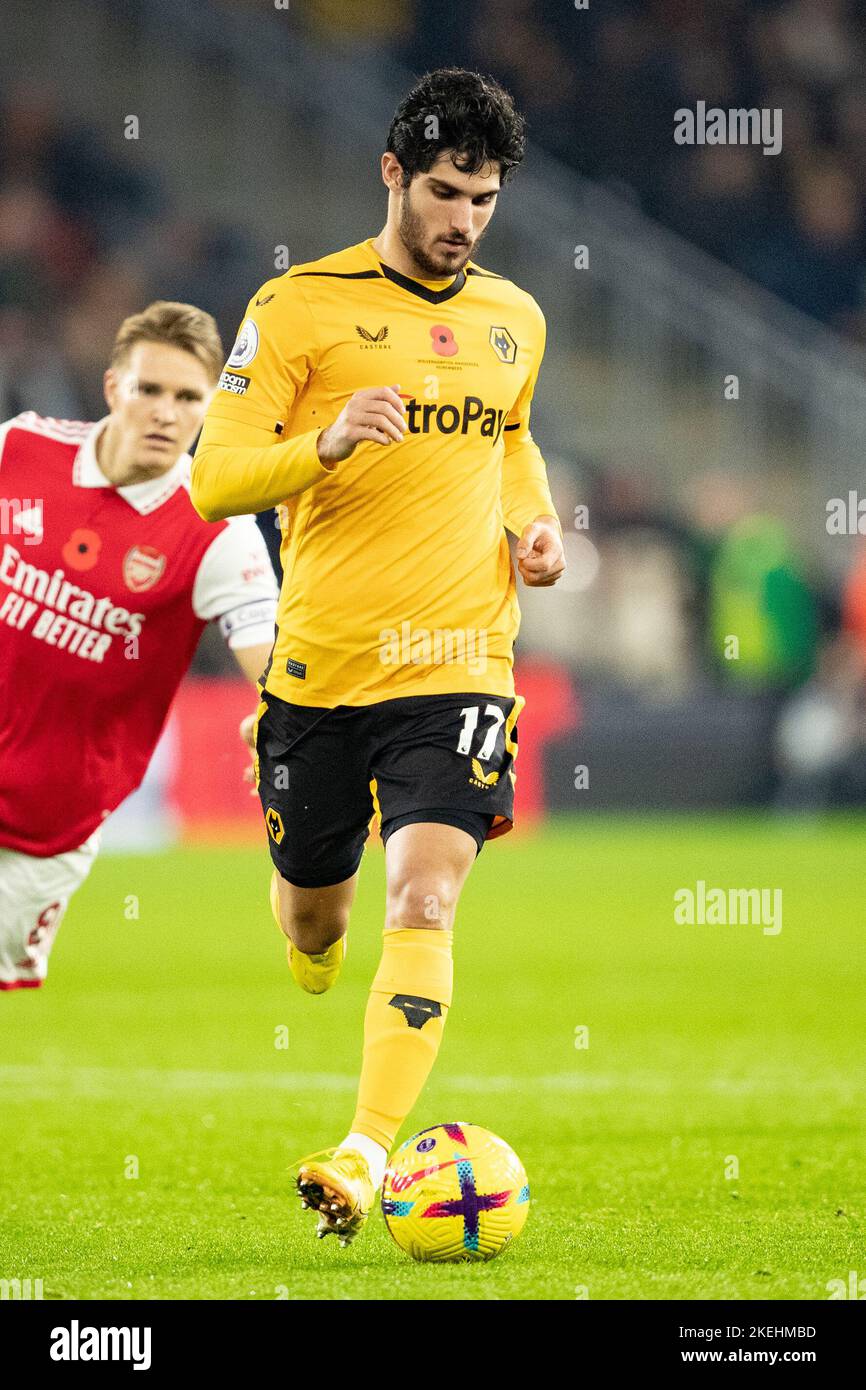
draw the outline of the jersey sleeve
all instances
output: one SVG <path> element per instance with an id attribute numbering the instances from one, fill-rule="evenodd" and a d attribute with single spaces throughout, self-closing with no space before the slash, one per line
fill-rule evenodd
<path id="1" fill-rule="evenodd" d="M 537 344 L 532 368 L 506 421 L 503 432 L 504 454 L 502 469 L 501 498 L 505 527 L 518 537 L 527 525 L 541 515 L 553 516 L 559 522 L 550 492 L 544 460 L 530 432 L 529 425 L 531 403 L 545 347 L 546 325 L 541 311 L 536 304 Z"/>
<path id="2" fill-rule="evenodd" d="M 293 408 L 317 364 L 318 352 L 315 322 L 302 291 L 290 275 L 267 282 L 251 301 L 209 408 L 193 461 L 191 477 L 191 499 L 200 516 L 210 521 L 267 510 L 303 491 L 334 470 L 321 463 L 315 447 L 321 428 L 288 438 Z"/>
<path id="3" fill-rule="evenodd" d="M 193 585 L 192 604 L 197 617 L 204 620 L 218 619 L 222 633 L 230 648 L 235 649 L 273 642 L 278 592 L 274 573 L 263 537 L 253 517 L 238 517 L 222 528 L 203 556 Z"/>

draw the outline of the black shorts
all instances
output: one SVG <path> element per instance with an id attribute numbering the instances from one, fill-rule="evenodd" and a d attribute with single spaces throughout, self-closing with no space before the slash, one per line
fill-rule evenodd
<path id="1" fill-rule="evenodd" d="M 513 817 L 513 764 L 517 749 L 516 721 L 524 699 L 471 693 L 394 698 L 367 706 L 307 707 L 289 703 L 265 691 L 255 731 L 258 786 L 274 865 L 287 880 L 300 887 L 327 887 L 351 877 L 358 868 L 373 817 L 379 815 L 383 842 L 404 823 L 433 821 L 456 825 L 474 836 L 477 846 L 511 828 Z"/>

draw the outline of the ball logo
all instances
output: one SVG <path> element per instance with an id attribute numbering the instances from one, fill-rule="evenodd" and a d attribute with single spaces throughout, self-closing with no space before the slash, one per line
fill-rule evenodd
<path id="1" fill-rule="evenodd" d="M 395 1193 L 403 1192 L 446 1169 L 457 1168 L 457 1159 L 447 1160 L 442 1163 L 422 1168 L 414 1172 L 403 1172 L 389 1169 L 388 1182 L 388 1188 Z"/>
<path id="2" fill-rule="evenodd" d="M 252 319 L 246 319 L 242 325 L 226 365 L 230 369 L 237 369 L 245 367 L 254 359 L 259 347 L 259 335 L 257 326 Z"/>
<path id="3" fill-rule="evenodd" d="M 134 592 L 143 592 L 155 586 L 164 573 L 166 566 L 166 556 L 149 545 L 135 545 L 125 555 L 122 569 L 124 581 L 127 587 Z"/>
<path id="4" fill-rule="evenodd" d="M 436 1139 L 432 1137 L 427 1137 L 419 1142 L 416 1146 L 417 1152 L 422 1153 L 428 1152 L 436 1146 Z"/>
<path id="5" fill-rule="evenodd" d="M 451 357 L 457 354 L 459 347 L 453 336 L 453 331 L 442 324 L 431 327 L 430 331 L 433 350 L 439 355 L 445 357 Z"/>
<path id="6" fill-rule="evenodd" d="M 63 561 L 69 568 L 81 572 L 90 570 L 97 564 L 102 544 L 101 537 L 94 531 L 83 527 L 73 530 L 69 539 L 64 545 L 61 552 Z"/>

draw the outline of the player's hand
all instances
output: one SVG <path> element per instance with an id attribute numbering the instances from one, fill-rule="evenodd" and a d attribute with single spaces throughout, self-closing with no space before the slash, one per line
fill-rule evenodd
<path id="1" fill-rule="evenodd" d="M 251 751 L 251 763 L 244 769 L 243 779 L 246 783 L 251 784 L 251 795 L 256 795 L 254 763 L 255 753 L 254 731 L 256 720 L 256 714 L 250 714 L 243 719 L 239 727 L 239 733 L 242 740 Z"/>
<path id="2" fill-rule="evenodd" d="M 398 385 L 368 388 L 355 392 L 331 426 L 324 430 L 317 440 L 318 455 L 323 464 L 340 462 L 349 457 L 360 442 L 372 441 L 385 445 L 402 440 L 405 428 L 405 415 Z"/>
<path id="3" fill-rule="evenodd" d="M 518 569 L 526 585 L 533 587 L 548 587 L 556 583 L 566 569 L 563 541 L 555 518 L 542 516 L 525 527 L 517 546 Z"/>

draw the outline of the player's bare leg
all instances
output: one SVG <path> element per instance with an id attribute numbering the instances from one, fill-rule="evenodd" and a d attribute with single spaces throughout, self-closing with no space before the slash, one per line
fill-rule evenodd
<path id="1" fill-rule="evenodd" d="M 326 992 L 333 984 L 339 974 L 346 952 L 346 935 L 352 903 L 354 899 L 359 873 L 335 885 L 318 888 L 306 888 L 293 885 L 275 870 L 271 882 L 271 906 L 275 919 L 288 940 L 287 953 L 291 971 L 298 984 L 309 993 L 318 994 Z"/>
<path id="2" fill-rule="evenodd" d="M 451 998 L 453 921 L 459 895 L 478 851 L 473 837 L 458 827 L 422 821 L 401 827 L 388 838 L 385 851 L 387 884 L 383 956 L 372 986 L 365 1019 L 364 1054 L 357 1107 L 350 1133 L 337 1149 L 301 1162 L 296 1180 L 303 1205 L 319 1212 L 318 1236 L 335 1233 L 343 1246 L 349 1243 L 363 1226 L 373 1206 L 394 1138 L 425 1084 L 437 1055 Z"/>

